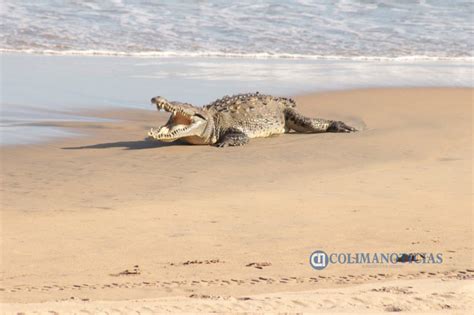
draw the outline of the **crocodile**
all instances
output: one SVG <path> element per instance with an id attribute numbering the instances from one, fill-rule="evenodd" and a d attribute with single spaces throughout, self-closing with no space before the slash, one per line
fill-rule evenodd
<path id="1" fill-rule="evenodd" d="M 148 138 L 165 142 L 171 142 L 179 139 L 190 144 L 213 145 L 220 147 L 245 145 L 252 138 L 267 137 L 292 131 L 300 133 L 343 132 L 353 132 L 357 130 L 341 121 L 306 117 L 296 111 L 296 103 L 294 99 L 261 94 L 257 92 L 223 97 L 203 107 L 198 107 L 185 103 L 170 101 L 160 96 L 152 97 L 151 102 L 156 105 L 158 111 L 163 110 L 172 114 L 167 123 L 159 128 L 151 128 L 148 134 Z"/>

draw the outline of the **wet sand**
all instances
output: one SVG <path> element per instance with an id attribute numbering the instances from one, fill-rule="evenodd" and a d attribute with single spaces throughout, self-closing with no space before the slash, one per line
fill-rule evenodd
<path id="1" fill-rule="evenodd" d="M 364 130 L 353 134 L 289 134 L 267 139 L 255 139 L 244 147 L 219 149 L 214 147 L 167 144 L 143 141 L 148 129 L 166 121 L 167 115 L 151 108 L 93 113 L 99 117 L 121 119 L 117 122 L 52 122 L 47 125 L 71 128 L 84 136 L 41 144 L 1 148 L 2 166 L 1 192 L 2 216 L 2 299 L 6 312 L 51 308 L 71 312 L 82 307 L 90 311 L 114 303 L 119 310 L 127 306 L 125 300 L 140 299 L 135 306 L 167 311 L 230 311 L 234 307 L 239 311 L 280 310 L 386 311 L 399 309 L 403 311 L 466 311 L 473 304 L 472 221 L 472 89 L 404 88 L 321 93 L 297 97 L 298 109 L 309 116 L 340 119 Z M 443 264 L 406 264 L 371 266 L 354 264 L 332 265 L 321 271 L 314 271 L 309 264 L 309 255 L 316 250 L 343 253 L 370 252 L 424 252 L 443 253 Z M 359 285 L 364 285 L 366 298 L 355 302 L 360 290 Z M 264 306 L 254 302 L 261 298 Z"/>

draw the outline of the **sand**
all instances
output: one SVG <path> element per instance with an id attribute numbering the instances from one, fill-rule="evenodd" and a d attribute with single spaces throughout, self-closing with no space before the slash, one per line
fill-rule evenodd
<path id="1" fill-rule="evenodd" d="M 401 88 L 320 93 L 296 97 L 300 111 L 310 116 L 340 119 L 364 130 L 351 134 L 289 134 L 267 139 L 255 139 L 244 147 L 219 149 L 214 147 L 167 144 L 143 141 L 147 129 L 165 121 L 168 116 L 151 108 L 90 113 L 96 116 L 121 119 L 115 122 L 87 123 L 52 122 L 48 125 L 69 127 L 82 136 L 41 144 L 1 148 L 2 168 L 1 191 L 2 225 L 2 306 L 5 313 L 40 311 L 74 312 L 81 309 L 94 313 L 100 310 L 197 312 L 232 311 L 446 311 L 464 313 L 473 308 L 472 211 L 472 123 L 473 89 Z M 443 264 L 409 264 L 383 265 L 337 264 L 320 271 L 312 270 L 308 257 L 316 249 L 330 253 L 385 252 L 430 252 L 443 254 Z"/>

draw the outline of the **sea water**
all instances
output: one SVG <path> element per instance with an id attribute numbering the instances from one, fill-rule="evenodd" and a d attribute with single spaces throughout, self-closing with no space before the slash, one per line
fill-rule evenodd
<path id="1" fill-rule="evenodd" d="M 254 91 L 279 95 L 291 95 L 313 91 L 368 87 L 421 86 L 442 86 L 473 87 L 473 29 L 474 3 L 470 1 L 353 1 L 349 0 L 209 1 L 84 1 L 32 1 L 4 0 L 0 5 L 1 97 L 1 117 L 0 126 L 2 143 L 21 143 L 63 135 L 64 130 L 39 127 L 38 122 L 57 120 L 85 120 L 93 118 L 76 115 L 79 110 L 123 107 L 150 108 L 149 99 L 156 95 L 200 105 L 205 104 L 225 94 Z"/>
<path id="2" fill-rule="evenodd" d="M 11 51 L 92 55 L 97 54 L 147 56 L 229 56 L 305 58 L 406 58 L 453 59 L 473 56 L 473 24 L 474 2 L 470 0 L 292 0 L 259 1 L 251 0 L 228 1 L 172 0 L 151 1 L 139 0 L 132 1 L 120 0 L 37 0 L 3 0 L 0 19 L 2 48 Z"/>

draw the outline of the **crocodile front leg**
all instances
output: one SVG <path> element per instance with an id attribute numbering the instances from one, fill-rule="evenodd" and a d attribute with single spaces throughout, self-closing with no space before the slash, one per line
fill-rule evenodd
<path id="1" fill-rule="evenodd" d="M 320 118 L 310 118 L 302 115 L 298 113 L 295 109 L 291 108 L 286 108 L 284 114 L 285 112 L 285 122 L 287 129 L 291 129 L 301 133 L 310 133 L 333 132 L 353 132 L 357 130 L 341 121 L 337 121 L 324 119 Z"/>
<path id="2" fill-rule="evenodd" d="M 220 137 L 219 141 L 216 144 L 217 147 L 236 146 L 241 146 L 249 142 L 249 137 L 244 133 L 238 130 L 235 129 L 231 129 L 226 131 L 224 135 Z"/>

